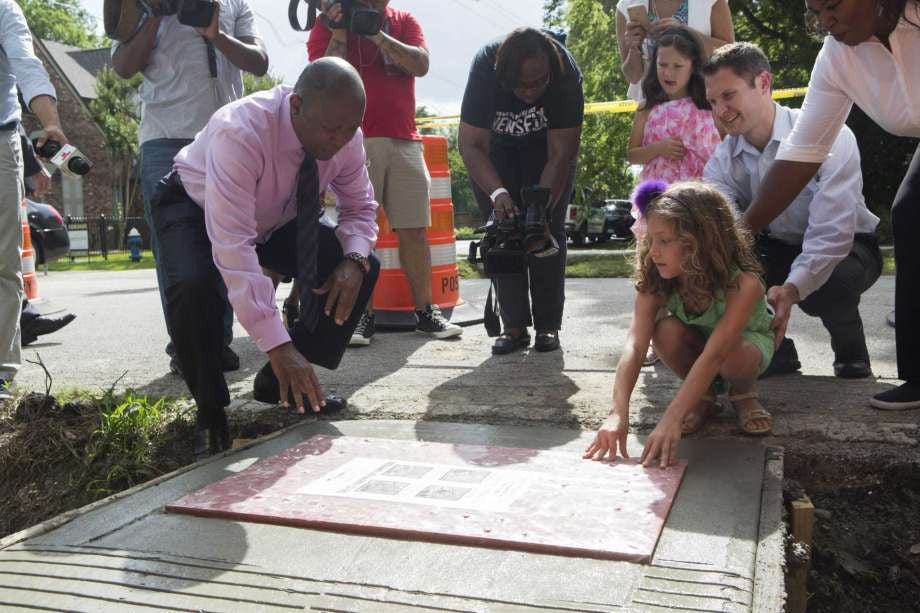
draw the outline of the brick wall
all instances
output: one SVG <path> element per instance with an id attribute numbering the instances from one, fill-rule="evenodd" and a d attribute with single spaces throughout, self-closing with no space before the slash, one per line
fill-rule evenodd
<path id="1" fill-rule="evenodd" d="M 57 93 L 58 101 L 58 109 L 63 129 L 70 142 L 81 150 L 94 164 L 92 170 L 82 178 L 84 216 L 111 215 L 113 210 L 113 172 L 112 159 L 107 147 L 104 135 L 89 115 L 89 110 L 82 104 L 75 91 L 66 85 L 54 64 L 40 45 L 35 45 L 36 54 L 44 64 Z M 52 186 L 42 200 L 54 206 L 63 214 L 72 214 L 74 211 L 65 211 L 62 202 L 62 182 L 59 172 L 54 172 Z M 28 133 L 40 129 L 40 125 L 34 115 L 26 114 L 23 119 L 24 127 Z"/>

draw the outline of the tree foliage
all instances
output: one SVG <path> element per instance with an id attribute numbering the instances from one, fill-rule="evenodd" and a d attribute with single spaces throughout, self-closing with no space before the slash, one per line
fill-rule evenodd
<path id="1" fill-rule="evenodd" d="M 104 46 L 104 41 L 96 32 L 96 20 L 84 9 L 80 0 L 17 0 L 34 35 L 42 40 L 51 40 L 64 44 L 82 48 L 92 48 Z"/>
<path id="2" fill-rule="evenodd" d="M 551 29 L 566 31 L 566 45 L 575 58 L 584 76 L 584 91 L 586 103 L 623 99 L 628 85 L 619 68 L 620 64 L 616 42 L 614 14 L 607 6 L 613 3 L 594 0 L 547 0 L 544 5 L 546 26 Z M 583 130 L 576 183 L 578 187 L 591 187 L 602 197 L 624 197 L 629 193 L 634 182 L 625 153 L 634 115 L 625 113 L 586 114 Z"/>
<path id="3" fill-rule="evenodd" d="M 251 73 L 243 71 L 243 87 L 244 95 L 248 95 L 260 91 L 271 89 L 282 83 L 282 79 L 270 73 L 260 76 L 256 76 Z"/>
<path id="4" fill-rule="evenodd" d="M 96 85 L 96 99 L 90 102 L 90 110 L 95 121 L 105 134 L 108 147 L 112 155 L 115 174 L 112 178 L 114 190 L 120 210 L 116 209 L 116 214 L 128 215 L 132 213 L 134 201 L 136 197 L 137 183 L 132 180 L 132 171 L 137 161 L 139 147 L 138 142 L 139 110 L 137 92 L 142 76 L 138 74 L 128 80 L 120 79 L 111 68 L 104 68 L 97 74 Z"/>

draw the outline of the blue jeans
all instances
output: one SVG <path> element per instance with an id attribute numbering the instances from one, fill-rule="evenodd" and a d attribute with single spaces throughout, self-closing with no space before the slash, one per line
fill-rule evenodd
<path id="1" fill-rule="evenodd" d="M 150 204 L 159 181 L 172 170 L 174 157 L 181 149 L 193 141 L 189 139 L 153 139 L 140 145 L 140 178 L 145 217 L 150 231 L 151 247 L 156 263 L 156 272 L 161 305 L 170 339 L 165 352 L 171 356 L 176 356 L 173 340 L 173 336 L 168 317 L 166 317 L 165 280 L 163 271 L 159 261 L 157 232 L 152 221 Z M 233 309 L 227 300 L 223 316 L 223 332 L 224 346 L 229 347 L 233 339 Z"/>

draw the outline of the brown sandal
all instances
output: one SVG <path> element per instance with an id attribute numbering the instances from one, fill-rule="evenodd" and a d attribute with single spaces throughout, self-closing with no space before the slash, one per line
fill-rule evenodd
<path id="1" fill-rule="evenodd" d="M 754 392 L 742 393 L 744 394 L 730 395 L 728 398 L 737 412 L 738 425 L 745 434 L 760 436 L 769 434 L 772 430 L 772 415 L 768 412 L 757 402 L 758 408 L 754 408 L 744 411 L 739 410 L 735 403 L 740 401 L 749 400 L 753 400 L 757 401 L 757 394 Z M 759 420 L 767 420 L 770 424 L 764 428 L 755 428 L 752 426 L 753 422 Z"/>
<path id="2" fill-rule="evenodd" d="M 699 401 L 707 403 L 701 411 L 693 410 L 684 417 L 681 428 L 682 435 L 688 435 L 699 431 L 706 421 L 720 412 L 721 408 L 715 396 L 710 394 L 704 394 Z"/>

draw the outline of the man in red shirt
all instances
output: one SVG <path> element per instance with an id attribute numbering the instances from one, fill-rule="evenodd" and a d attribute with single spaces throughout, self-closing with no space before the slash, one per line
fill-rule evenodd
<path id="1" fill-rule="evenodd" d="M 318 20 L 311 32 L 307 46 L 310 61 L 326 56 L 340 57 L 351 63 L 362 77 L 367 94 L 367 105 L 362 125 L 369 173 L 377 201 L 384 207 L 389 223 L 399 238 L 399 260 L 412 291 L 417 321 L 417 331 L 439 339 L 454 337 L 462 334 L 462 329 L 444 319 L 437 305 L 432 304 L 431 277 L 431 260 L 426 231 L 431 222 L 429 199 L 430 178 L 425 163 L 421 139 L 415 127 L 415 79 L 428 73 L 429 57 L 421 28 L 415 18 L 407 12 L 389 7 L 389 0 L 366 0 L 363 4 L 384 14 L 382 30 L 373 36 L 360 36 L 340 27 L 329 28 L 324 24 L 342 21 L 341 4 L 323 3 L 325 19 Z M 370 304 L 352 338 L 351 345 L 368 345 L 374 333 L 374 315 Z"/>

